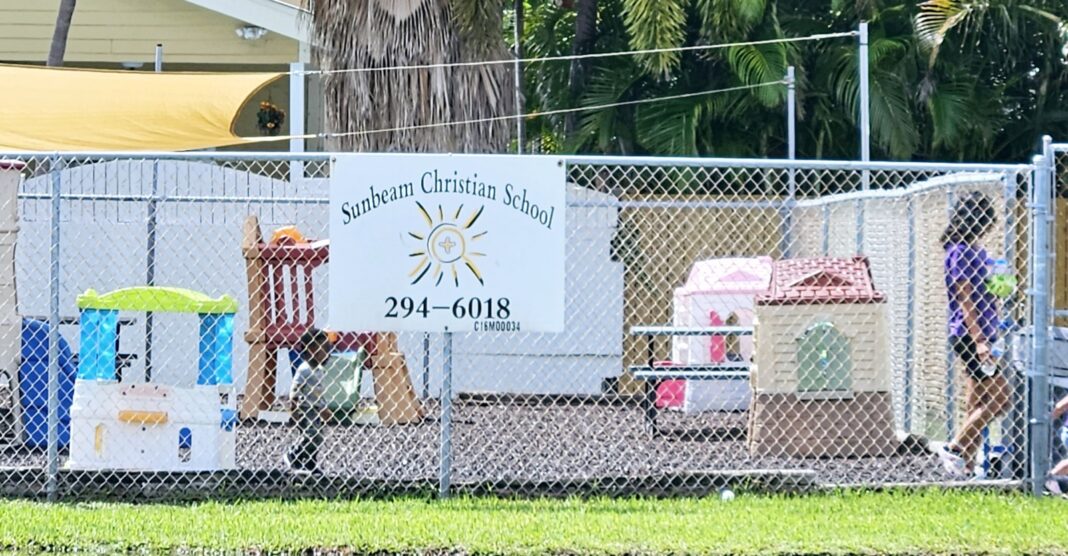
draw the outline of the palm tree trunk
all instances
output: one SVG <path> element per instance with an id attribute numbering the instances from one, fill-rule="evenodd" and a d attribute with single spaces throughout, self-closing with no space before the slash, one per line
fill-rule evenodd
<path id="1" fill-rule="evenodd" d="M 70 27 L 77 0 L 61 0 L 58 12 L 53 36 L 47 61 L 47 66 L 52 67 L 59 67 L 63 65 Z"/>
<path id="2" fill-rule="evenodd" d="M 597 0 L 577 0 L 576 28 L 572 49 L 572 55 L 583 55 L 591 52 L 597 37 Z M 587 60 L 571 60 L 569 80 L 569 95 L 572 105 L 576 104 L 587 84 L 588 72 Z M 576 127 L 577 121 L 577 114 L 572 112 L 565 115 L 565 136 L 571 137 Z"/>
<path id="3" fill-rule="evenodd" d="M 512 64 L 449 66 L 453 64 L 507 59 L 510 55 L 502 33 L 503 3 L 484 0 L 318 0 L 311 5 L 316 60 L 324 71 L 325 131 L 335 136 L 326 141 L 330 150 L 382 152 L 504 152 L 514 132 L 514 77 Z M 477 24 L 458 25 L 457 12 L 479 18 Z M 485 123 L 439 126 L 435 124 L 495 118 Z M 424 66 L 416 69 L 372 70 L 379 67 Z"/>

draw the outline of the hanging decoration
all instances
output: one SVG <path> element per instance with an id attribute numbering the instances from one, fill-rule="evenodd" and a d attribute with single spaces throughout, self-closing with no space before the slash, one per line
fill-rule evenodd
<path id="1" fill-rule="evenodd" d="M 286 115 L 284 111 L 268 100 L 260 102 L 260 107 L 257 116 L 257 127 L 262 135 L 267 135 L 274 136 L 279 134 L 282 128 Z"/>

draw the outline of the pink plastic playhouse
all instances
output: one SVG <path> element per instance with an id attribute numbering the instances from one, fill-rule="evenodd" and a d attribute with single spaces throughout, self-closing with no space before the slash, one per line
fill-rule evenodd
<path id="1" fill-rule="evenodd" d="M 770 285 L 773 264 L 769 257 L 754 258 L 726 258 L 705 260 L 695 263 L 685 283 L 675 290 L 673 298 L 673 325 L 680 327 L 734 326 L 753 326 L 754 297 L 766 293 Z M 685 412 L 744 410 L 749 406 L 750 387 L 745 380 L 714 380 L 710 381 L 668 381 L 661 386 L 665 395 L 671 394 Z M 694 365 L 752 361 L 754 346 L 752 336 L 677 336 L 672 341 L 672 363 Z"/>

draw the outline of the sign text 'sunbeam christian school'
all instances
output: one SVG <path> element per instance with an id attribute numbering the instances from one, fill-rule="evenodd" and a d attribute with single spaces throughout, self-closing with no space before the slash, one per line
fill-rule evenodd
<path id="1" fill-rule="evenodd" d="M 440 331 L 489 333 L 508 332 L 562 332 L 564 328 L 566 169 L 561 158 L 543 156 L 353 154 L 335 157 L 330 180 L 330 225 L 329 294 L 330 324 L 334 329 L 389 331 Z"/>

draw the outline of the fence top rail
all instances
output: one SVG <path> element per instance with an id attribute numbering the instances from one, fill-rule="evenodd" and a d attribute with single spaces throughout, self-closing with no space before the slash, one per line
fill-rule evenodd
<path id="1" fill-rule="evenodd" d="M 941 176 L 921 181 L 908 186 L 891 189 L 883 189 L 827 195 L 814 199 L 801 200 L 796 202 L 797 207 L 804 208 L 852 201 L 881 199 L 906 197 L 944 188 L 950 188 L 978 182 L 1003 182 L 1004 174 L 988 172 L 967 172 L 946 176 Z M 1015 183 L 1009 182 L 1007 187 L 1014 187 Z"/>
<path id="2" fill-rule="evenodd" d="M 312 153 L 228 151 L 224 152 L 212 151 L 180 152 L 143 152 L 139 151 L 121 152 L 44 152 L 16 151 L 14 152 L 0 152 L 0 160 L 10 159 L 15 160 L 37 159 L 41 160 L 56 158 L 63 160 L 78 160 L 83 159 L 99 161 L 120 160 L 181 160 L 234 161 L 279 161 L 328 162 L 335 153 Z"/>
<path id="3" fill-rule="evenodd" d="M 1056 152 L 1068 152 L 1068 143 L 1052 143 L 1050 147 Z"/>
<path id="4" fill-rule="evenodd" d="M 1007 172 L 1027 172 L 1033 169 L 1033 164 L 899 162 L 869 162 L 834 160 L 799 160 L 777 159 L 631 156 L 601 156 L 559 155 L 568 165 L 639 166 L 670 166 L 728 168 L 824 170 L 844 170 L 861 171 L 865 170 L 958 172 L 965 171 Z M 351 153 L 323 152 L 317 153 L 210 151 L 184 152 L 44 152 L 16 151 L 12 152 L 0 152 L 0 159 L 54 158 L 67 159 L 124 160 L 198 160 L 221 161 L 285 161 L 328 162 L 334 155 Z M 1068 150 L 1068 144 L 1054 144 L 1054 148 Z M 401 153 L 381 153 L 390 156 L 401 156 Z"/>
<path id="5" fill-rule="evenodd" d="M 1031 172 L 1034 168 L 1033 164 L 900 162 L 895 161 L 871 162 L 832 160 L 806 160 L 739 158 L 658 157 L 591 156 L 565 156 L 567 164 L 578 164 L 616 166 L 678 166 L 732 168 L 821 170 L 884 171 L 980 172 L 1017 173 Z"/>

